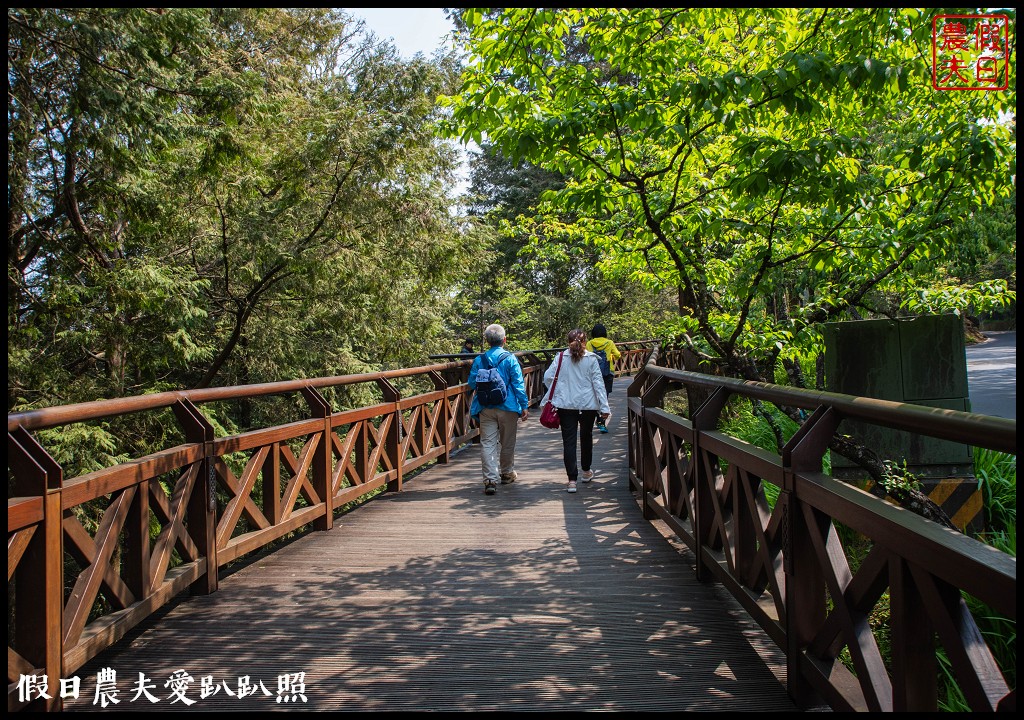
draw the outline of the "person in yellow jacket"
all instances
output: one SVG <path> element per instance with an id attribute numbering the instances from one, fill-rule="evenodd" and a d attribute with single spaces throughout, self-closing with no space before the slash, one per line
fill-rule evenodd
<path id="1" fill-rule="evenodd" d="M 613 341 L 607 337 L 607 332 L 604 324 L 598 323 L 593 327 L 585 350 L 596 353 L 600 359 L 602 352 L 607 360 L 607 369 L 602 362 L 602 372 L 607 394 L 611 394 L 613 384 L 615 363 L 621 354 Z M 602 418 L 598 417 L 597 426 L 602 433 L 607 433 L 608 429 Z"/>

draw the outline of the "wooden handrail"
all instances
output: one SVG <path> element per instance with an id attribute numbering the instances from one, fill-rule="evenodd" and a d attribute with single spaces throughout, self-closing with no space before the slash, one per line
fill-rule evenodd
<path id="1" fill-rule="evenodd" d="M 29 430 L 39 430 L 69 424 L 170 407 L 179 401 L 186 400 L 198 405 L 207 402 L 299 392 L 308 387 L 319 389 L 423 375 L 432 372 L 442 373 L 463 370 L 469 360 L 351 375 L 300 379 L 250 385 L 162 392 L 144 395 L 95 401 L 17 412 L 8 414 L 8 432 L 20 427 Z M 512 353 L 521 358 L 537 355 L 545 356 L 557 353 L 559 348 L 519 351 Z M 632 348 L 649 346 L 655 341 L 626 341 L 620 346 Z M 459 358 L 459 355 L 431 355 L 430 359 Z"/>
<path id="2" fill-rule="evenodd" d="M 454 361 L 372 373 L 145 395 L 9 414 L 9 469 L 17 491 L 9 499 L 9 574 L 14 573 L 18 636 L 9 651 L 9 672 L 45 672 L 53 686 L 186 588 L 201 594 L 216 591 L 218 568 L 305 525 L 328 531 L 339 508 L 384 489 L 398 491 L 409 474 L 429 461 L 447 462 L 451 451 L 479 436 L 469 417 L 468 357 Z M 637 374 L 628 391 L 629 486 L 637 491 L 645 517 L 661 520 L 693 550 L 700 579 L 717 579 L 787 653 L 791 695 L 799 700 L 816 691 L 836 709 L 934 709 L 927 671 L 906 673 L 908 656 L 935 633 L 951 651 L 953 670 L 963 678 L 975 709 L 1003 708 L 1015 695 L 969 627 L 971 615 L 957 599 L 964 592 L 1016 621 L 1015 559 L 905 511 L 820 471 L 828 440 L 844 418 L 1015 454 L 1015 422 L 973 414 L 711 376 L 657 364 L 678 358 L 650 341 L 623 343 L 617 374 Z M 185 443 L 69 479 L 32 431 L 170 407 L 184 430 Z M 718 432 L 717 417 L 731 394 L 810 411 L 808 420 L 779 457 Z M 198 407 L 205 402 L 301 393 L 310 411 L 305 419 L 219 438 Z M 874 595 L 894 583 L 895 671 L 890 679 L 860 668 L 878 668 L 867 623 Z M 377 384 L 384 400 L 365 407 L 335 411 L 318 390 L 361 383 Z M 667 390 L 684 387 L 704 390 L 711 398 L 687 419 L 665 411 L 661 405 Z M 517 352 L 532 399 L 543 393 L 542 371 L 559 348 Z M 856 531 L 875 547 L 860 566 L 844 572 L 838 525 Z M 434 389 L 403 396 L 391 380 L 424 377 Z M 857 675 L 847 672 L 835 654 L 845 644 L 856 649 Z M 80 576 L 64 578 L 67 551 L 85 563 Z M 111 607 L 101 617 L 89 616 L 102 591 Z M 902 594 L 935 604 L 926 615 Z M 766 501 L 764 490 L 773 485 L 779 495 L 773 506 Z M 960 627 L 964 645 L 945 628 Z M 158 520 L 160 534 L 150 537 L 151 519 Z M 60 709 L 59 699 L 41 709 Z M 74 586 L 65 604 L 63 588 Z"/>
<path id="3" fill-rule="evenodd" d="M 709 390 L 722 389 L 735 394 L 781 405 L 813 410 L 819 407 L 828 407 L 849 418 L 941 439 L 981 446 L 1015 455 L 1016 443 L 1015 420 L 915 404 L 864 397 L 713 376 L 652 365 L 645 369 L 651 376 L 664 378 L 684 385 Z"/>
<path id="4" fill-rule="evenodd" d="M 16 578 L 14 609 L 18 637 L 9 648 L 9 676 L 45 673 L 50 688 L 185 589 L 201 594 L 217 590 L 219 568 L 304 526 L 329 531 L 336 511 L 382 490 L 400 491 L 406 476 L 428 462 L 447 462 L 451 452 L 480 435 L 470 418 L 471 392 L 466 382 L 471 363 L 465 357 L 456 361 L 352 375 L 301 379 L 243 386 L 174 391 L 9 413 L 8 463 L 14 491 L 8 500 L 9 576 Z M 37 431 L 171 407 L 185 437 L 183 443 L 70 479 L 33 434 Z M 204 403 L 300 393 L 310 413 L 307 418 L 220 438 L 199 408 Z M 338 410 L 330 406 L 320 389 L 374 383 L 384 399 L 366 407 Z M 543 396 L 542 373 L 556 350 L 517 351 L 532 402 Z M 624 351 L 619 373 L 636 372 L 651 350 L 638 343 Z M 433 388 L 404 397 L 392 382 L 404 378 L 422 378 Z M 28 709 L 60 710 L 60 697 L 30 702 Z M 77 576 L 66 577 L 65 553 L 74 557 L 81 570 Z M 9 683 L 9 707 L 19 707 Z M 160 533 L 151 538 L 152 518 L 156 518 Z M 92 617 L 100 605 L 108 606 L 102 615 Z M 65 602 L 64 587 L 74 585 Z"/>
<path id="5" fill-rule="evenodd" d="M 662 521 L 694 552 L 698 578 L 718 580 L 787 654 L 788 690 L 796 701 L 806 703 L 819 696 L 837 711 L 937 711 L 940 668 L 931 649 L 936 642 L 945 649 L 950 668 L 972 711 L 1013 710 L 1017 691 L 1008 685 L 1009 668 L 1001 667 L 978 628 L 965 597 L 982 603 L 1016 627 L 1016 558 L 821 472 L 831 439 L 847 419 L 1016 455 L 1016 420 L 701 374 L 667 366 L 679 361 L 679 354 L 657 349 L 630 387 L 628 411 L 630 486 L 637 491 L 645 517 Z M 731 395 L 812 411 L 780 454 L 770 453 L 717 431 L 718 418 Z M 708 399 L 684 419 L 662 408 L 667 391 L 682 388 L 700 390 Z M 873 627 L 871 617 L 883 594 L 886 624 Z M 855 670 L 849 670 L 839 656 L 844 647 Z"/>

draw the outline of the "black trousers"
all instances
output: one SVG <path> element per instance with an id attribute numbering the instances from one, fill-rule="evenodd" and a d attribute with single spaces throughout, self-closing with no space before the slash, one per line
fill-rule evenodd
<path id="1" fill-rule="evenodd" d="M 577 458 L 577 434 L 579 438 L 580 462 L 583 471 L 589 471 L 592 465 L 593 453 L 593 431 L 598 411 L 594 410 L 584 410 L 558 409 L 562 437 L 564 465 L 568 479 L 575 481 L 578 475 Z"/>

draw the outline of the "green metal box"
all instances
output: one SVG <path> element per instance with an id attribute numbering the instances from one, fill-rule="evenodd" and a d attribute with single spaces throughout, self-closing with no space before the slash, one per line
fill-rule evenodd
<path id="1" fill-rule="evenodd" d="M 966 352 L 961 318 L 954 315 L 937 315 L 894 320 L 873 320 L 832 323 L 824 326 L 826 390 L 847 394 L 963 411 L 969 410 Z M 908 467 L 918 477 L 945 477 L 971 475 L 974 470 L 970 446 L 844 420 L 839 431 L 853 436 L 886 459 Z M 833 470 L 856 467 L 853 462 L 833 455 Z"/>

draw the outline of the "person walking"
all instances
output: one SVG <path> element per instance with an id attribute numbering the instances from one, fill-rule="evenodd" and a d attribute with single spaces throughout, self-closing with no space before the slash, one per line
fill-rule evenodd
<path id="1" fill-rule="evenodd" d="M 475 358 L 469 372 L 468 383 L 474 394 L 469 413 L 479 425 L 481 441 L 481 457 L 484 491 L 488 495 L 495 494 L 498 482 L 504 485 L 514 482 L 517 478 L 515 467 L 515 450 L 519 420 L 527 421 L 529 401 L 521 366 L 515 355 L 505 349 L 506 331 L 500 324 L 491 324 L 484 330 L 484 341 L 490 347 Z M 482 402 L 478 381 L 484 369 L 489 376 L 491 368 L 496 370 L 507 394 L 498 404 Z M 496 383 L 488 381 L 488 389 Z"/>
<path id="2" fill-rule="evenodd" d="M 468 338 L 464 340 L 464 343 L 460 351 L 460 354 L 475 354 L 474 344 L 472 340 Z"/>
<path id="3" fill-rule="evenodd" d="M 607 394 L 611 394 L 613 386 L 615 361 L 622 355 L 613 341 L 607 337 L 607 332 L 604 324 L 598 323 L 592 328 L 590 340 L 587 342 L 586 349 L 597 354 L 602 371 L 602 375 Z M 606 422 L 599 416 L 596 423 L 599 430 L 603 433 L 609 432 Z"/>
<path id="4" fill-rule="evenodd" d="M 564 467 L 568 479 L 567 490 L 571 494 L 577 492 L 577 478 L 588 484 L 594 477 L 593 460 L 593 431 L 596 418 L 601 417 L 606 423 L 611 415 L 606 388 L 596 354 L 586 350 L 587 337 L 584 330 L 576 328 L 567 334 L 567 348 L 557 355 L 544 374 L 544 385 L 553 389 L 547 398 L 558 410 L 562 438 Z M 577 465 L 577 437 L 579 446 L 581 474 Z"/>

